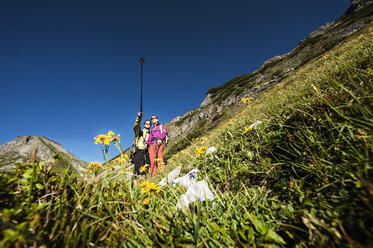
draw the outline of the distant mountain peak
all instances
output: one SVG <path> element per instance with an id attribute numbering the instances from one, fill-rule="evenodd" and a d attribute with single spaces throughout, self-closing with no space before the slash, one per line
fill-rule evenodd
<path id="1" fill-rule="evenodd" d="M 69 164 L 71 164 L 73 170 L 79 174 L 83 173 L 87 163 L 74 156 L 74 155 L 68 152 L 62 145 L 43 136 L 25 135 L 27 136 L 19 136 L 13 140 L 4 144 L 0 146 L 0 171 L 9 172 L 13 169 L 16 163 L 22 163 L 29 162 L 32 154 L 36 148 L 37 150 L 36 159 L 46 161 L 51 161 L 54 154 L 58 154 L 65 159 L 55 164 L 56 168 L 55 169 L 59 171 L 66 169 Z"/>

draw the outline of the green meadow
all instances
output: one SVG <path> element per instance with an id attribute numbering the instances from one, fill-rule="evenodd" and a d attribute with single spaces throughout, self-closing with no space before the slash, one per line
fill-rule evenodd
<path id="1" fill-rule="evenodd" d="M 244 103 L 237 113 L 217 126 L 199 135 L 184 149 L 172 155 L 164 169 L 154 178 L 144 177 L 134 186 L 126 175 L 128 164 L 115 171 L 103 165 L 94 173 L 88 172 L 85 178 L 77 178 L 68 170 L 61 174 L 50 170 L 58 157 L 53 158 L 52 164 L 42 161 L 26 164 L 17 164 L 13 175 L 0 174 L 0 247 L 343 247 L 373 247 L 373 138 L 373 25 L 368 25 L 336 47 L 305 63 L 284 80 Z M 177 166 L 181 166 L 182 175 L 194 168 L 200 169 L 199 180 L 205 180 L 216 197 L 214 201 L 195 202 L 183 211 L 176 208 L 177 202 L 186 189 L 182 187 L 158 186 L 159 181 Z M 205 154 L 204 146 L 214 146 L 218 150 L 211 154 Z M 253 128 L 247 128 L 259 119 L 262 123 Z"/>

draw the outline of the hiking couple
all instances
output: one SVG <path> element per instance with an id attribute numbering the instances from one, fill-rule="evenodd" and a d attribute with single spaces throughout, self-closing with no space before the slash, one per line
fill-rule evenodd
<path id="1" fill-rule="evenodd" d="M 166 136 L 166 129 L 165 125 L 160 124 L 157 116 L 152 114 L 151 120 L 145 119 L 143 131 L 140 126 L 142 118 L 142 112 L 138 112 L 134 127 L 135 137 L 135 148 L 133 161 L 135 165 L 134 172 L 135 175 L 144 175 L 148 171 L 140 171 L 140 167 L 141 168 L 150 161 L 150 172 L 152 177 L 157 176 L 157 169 L 164 166 L 163 153 L 164 147 L 164 143 Z M 154 126 L 151 129 L 151 124 Z"/>

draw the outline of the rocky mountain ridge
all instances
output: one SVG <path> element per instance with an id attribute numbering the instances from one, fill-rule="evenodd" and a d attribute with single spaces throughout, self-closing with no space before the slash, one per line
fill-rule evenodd
<path id="1" fill-rule="evenodd" d="M 36 149 L 36 159 L 44 161 L 51 161 L 54 154 L 59 154 L 63 159 L 56 162 L 54 166 L 57 171 L 61 171 L 67 168 L 70 163 L 72 168 L 76 173 L 80 174 L 85 172 L 85 167 L 87 167 L 87 163 L 81 160 L 70 153 L 60 144 L 45 137 L 41 136 L 28 135 L 26 136 L 20 136 L 15 139 L 0 146 L 0 171 L 5 172 L 9 172 L 15 167 L 15 163 L 23 163 L 30 162 L 30 159 L 35 149 Z"/>
<path id="2" fill-rule="evenodd" d="M 213 87 L 208 91 L 204 100 L 197 109 L 189 111 L 182 116 L 178 116 L 166 124 L 168 129 L 169 137 L 176 141 L 188 136 L 195 137 L 189 133 L 192 133 L 198 125 L 216 126 L 222 118 L 226 118 L 235 113 L 234 109 L 242 106 L 241 99 L 248 97 L 255 99 L 257 95 L 269 88 L 280 82 L 298 68 L 336 46 L 351 35 L 366 25 L 373 22 L 373 0 L 351 0 L 351 5 L 342 16 L 334 21 L 330 22 L 310 33 L 308 37 L 300 41 L 298 45 L 291 51 L 285 54 L 273 57 L 264 62 L 258 69 L 251 73 L 246 75 L 240 75 L 218 87 Z"/>

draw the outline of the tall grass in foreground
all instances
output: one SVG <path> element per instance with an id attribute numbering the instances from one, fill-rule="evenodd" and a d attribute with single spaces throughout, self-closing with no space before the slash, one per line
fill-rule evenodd
<path id="1" fill-rule="evenodd" d="M 169 247 L 174 246 L 233 247 L 359 247 L 370 246 L 373 232 L 372 139 L 373 113 L 372 86 L 372 29 L 367 29 L 362 35 L 350 40 L 324 57 L 299 70 L 285 82 L 251 102 L 234 120 L 223 125 L 206 137 L 208 141 L 219 149 L 215 154 L 205 155 L 202 151 L 196 159 L 194 152 L 206 139 L 201 140 L 170 160 L 169 169 L 181 164 L 185 168 L 197 167 L 201 170 L 200 177 L 206 179 L 217 198 L 213 202 L 192 204 L 187 212 L 177 210 L 175 206 L 185 189 L 165 187 L 158 193 L 147 194 L 140 186 L 133 187 L 129 181 L 108 170 L 102 177 L 92 176 L 92 180 L 74 179 L 68 170 L 62 175 L 53 174 L 43 161 L 30 164 L 18 164 L 14 175 L 0 174 L 0 220 L 1 238 L 0 247 L 24 246 L 65 247 Z M 254 130 L 245 129 L 258 118 L 264 122 Z"/>

